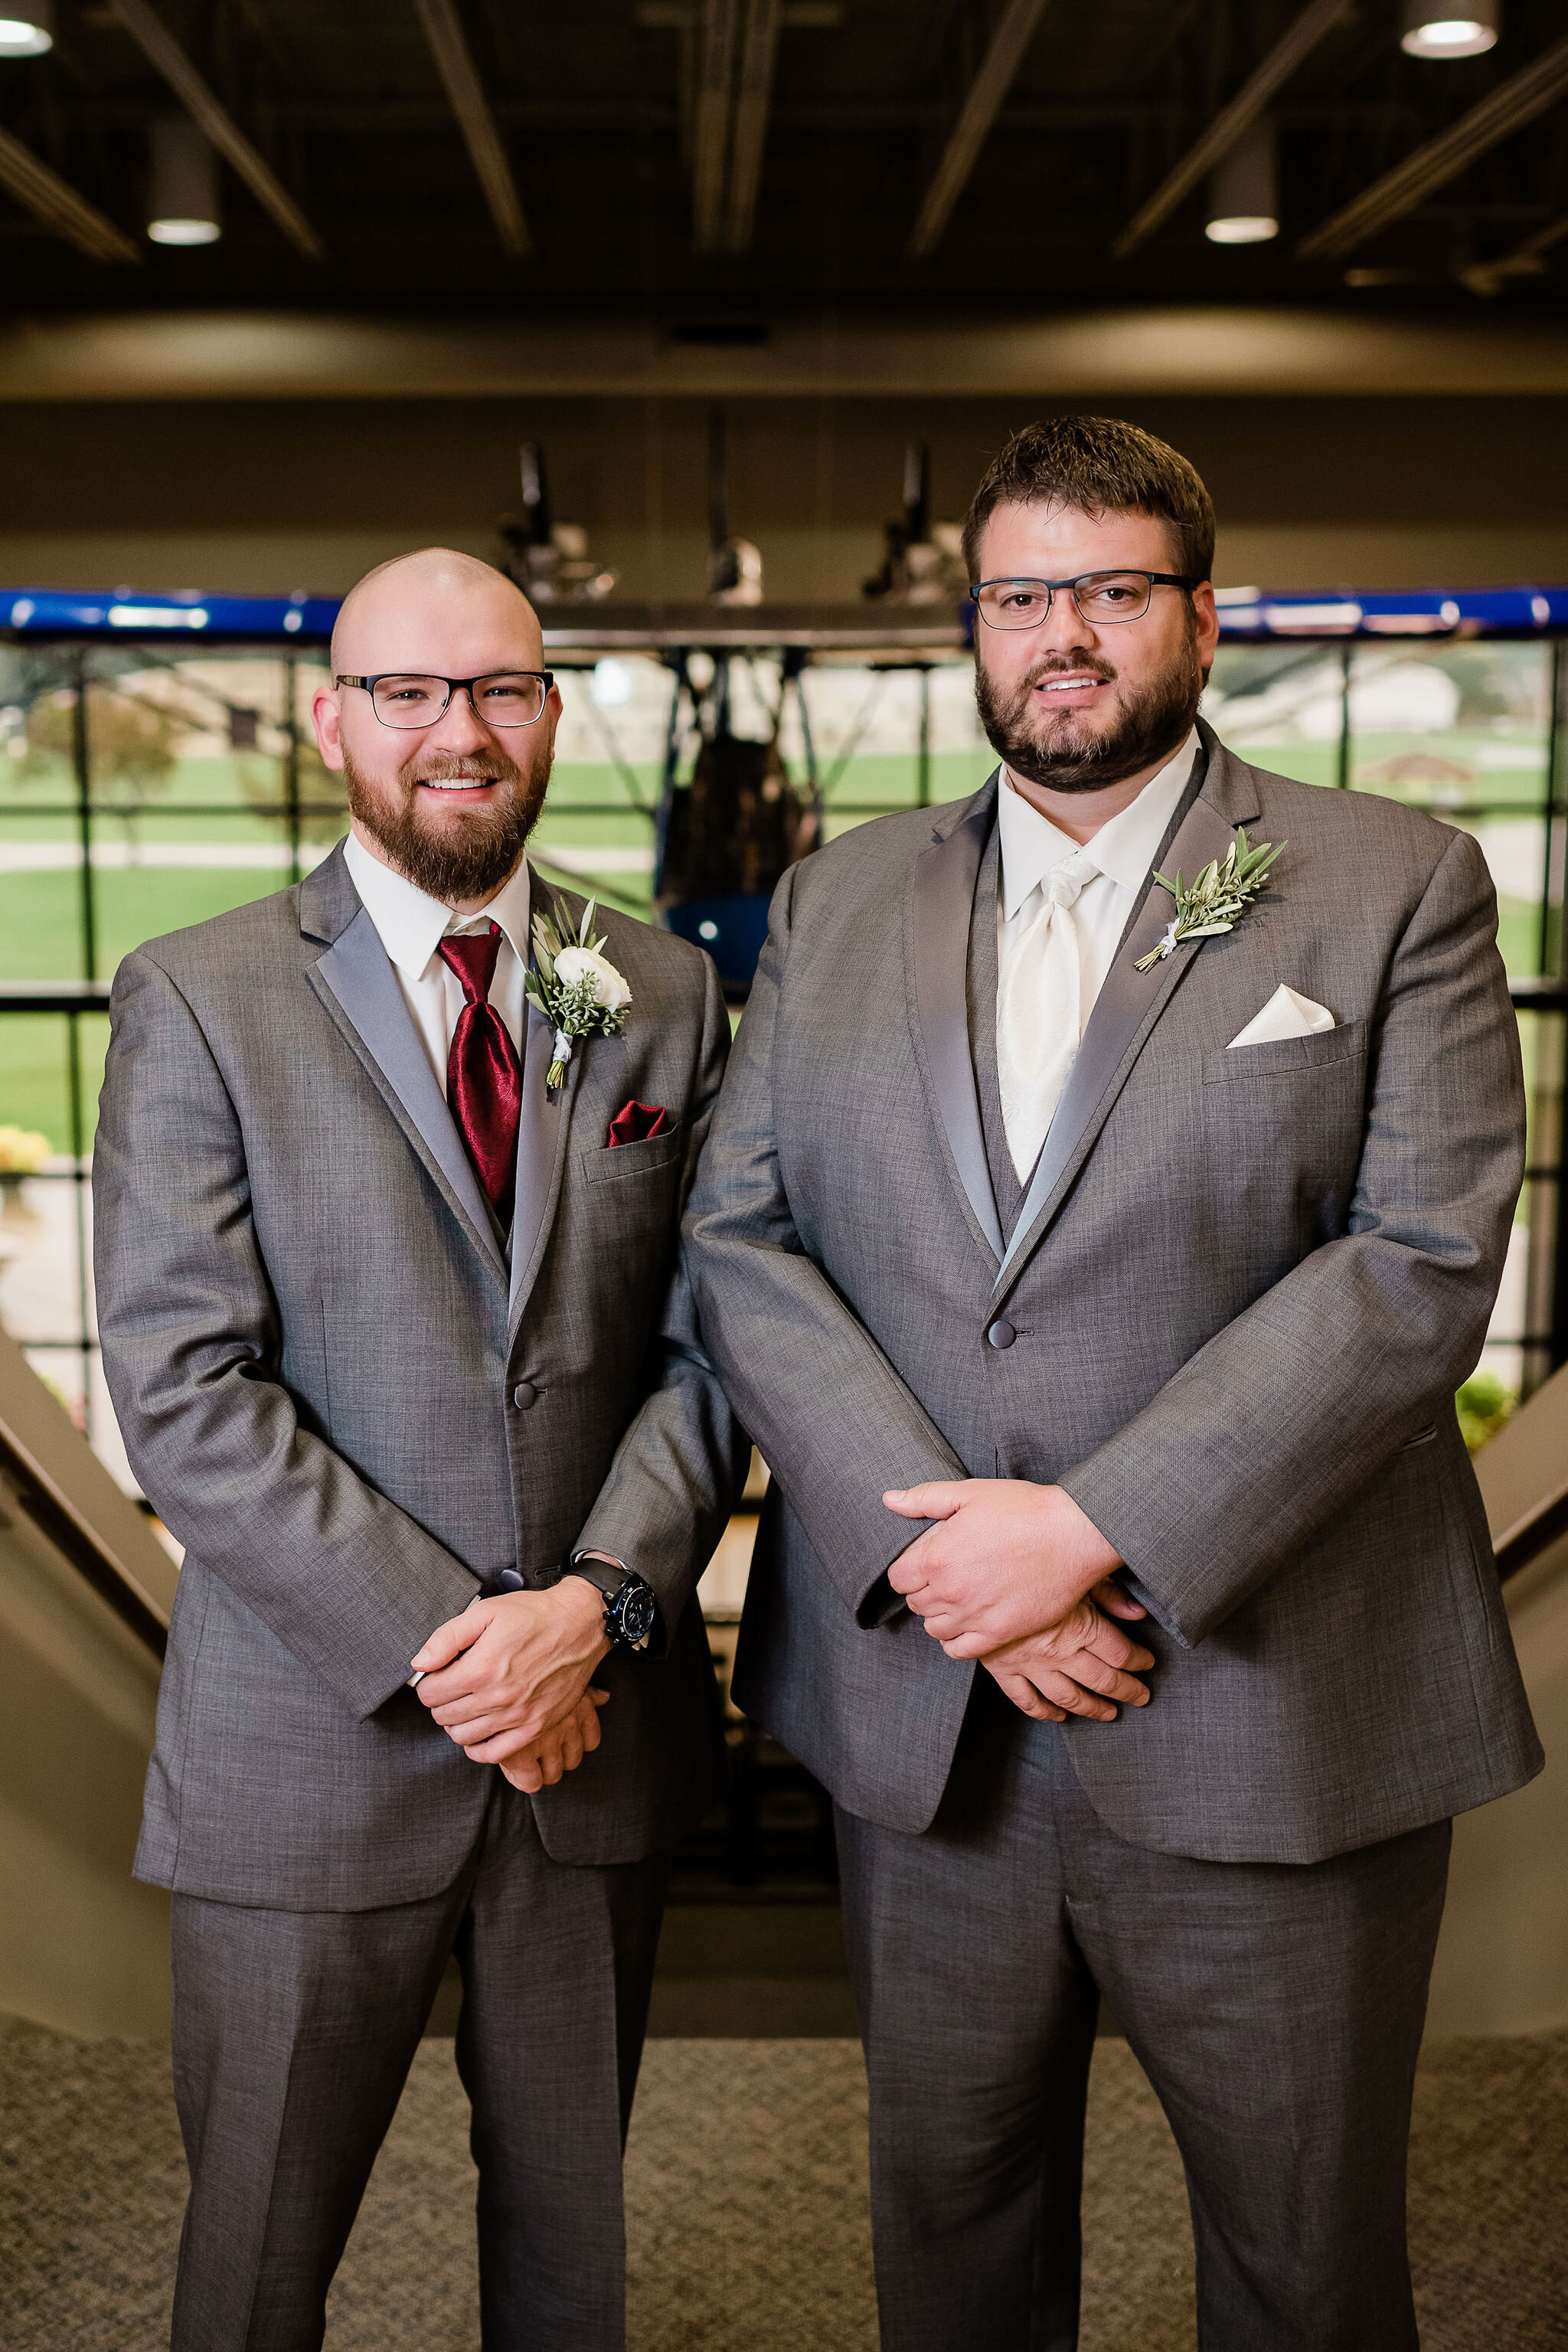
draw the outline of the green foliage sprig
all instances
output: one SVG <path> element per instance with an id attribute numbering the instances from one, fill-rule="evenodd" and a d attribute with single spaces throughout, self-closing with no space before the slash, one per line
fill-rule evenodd
<path id="1" fill-rule="evenodd" d="M 1179 868 L 1173 880 L 1159 872 L 1153 880 L 1176 899 L 1176 914 L 1154 949 L 1138 961 L 1135 969 L 1143 973 L 1185 941 L 1229 932 L 1268 881 L 1270 866 L 1288 845 L 1261 843 L 1249 847 L 1245 828 L 1239 826 L 1224 860 L 1211 860 L 1187 887 Z"/>

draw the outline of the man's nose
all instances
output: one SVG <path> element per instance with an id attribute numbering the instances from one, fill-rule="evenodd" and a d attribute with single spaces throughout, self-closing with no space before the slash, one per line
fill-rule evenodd
<path id="1" fill-rule="evenodd" d="M 489 731 L 479 718 L 472 702 L 472 689 L 465 686 L 453 687 L 446 711 L 431 727 L 426 740 L 437 743 L 440 747 L 457 751 L 471 751 L 490 744 Z"/>
<path id="2" fill-rule="evenodd" d="M 1095 630 L 1083 619 L 1070 588 L 1059 588 L 1053 592 L 1049 613 L 1035 635 L 1036 653 L 1068 653 L 1094 649 L 1098 642 Z"/>

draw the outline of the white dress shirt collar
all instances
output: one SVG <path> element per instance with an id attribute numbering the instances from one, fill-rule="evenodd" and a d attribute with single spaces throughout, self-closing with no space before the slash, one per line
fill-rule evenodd
<path id="1" fill-rule="evenodd" d="M 1009 923 L 1030 894 L 1059 863 L 1081 850 L 1099 872 L 1126 889 L 1137 890 L 1143 883 L 1191 774 L 1200 744 L 1195 726 L 1173 757 L 1149 781 L 1128 806 L 1105 823 L 1086 845 L 1079 845 L 1046 818 L 1020 793 L 1004 764 L 998 801 L 1003 916 Z"/>
<path id="2" fill-rule="evenodd" d="M 522 966 L 528 961 L 531 895 L 528 863 L 525 858 L 490 902 L 472 917 L 459 915 L 378 858 L 352 832 L 345 842 L 344 856 L 349 873 L 394 964 L 411 981 L 417 981 L 429 966 L 440 940 L 448 934 L 478 928 L 487 921 L 496 922 Z"/>

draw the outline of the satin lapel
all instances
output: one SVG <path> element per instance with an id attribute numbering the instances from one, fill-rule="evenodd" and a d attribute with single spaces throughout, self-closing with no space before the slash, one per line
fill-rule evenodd
<path id="1" fill-rule="evenodd" d="M 995 807 L 994 779 L 949 835 L 920 856 L 912 878 L 910 962 L 918 1057 L 978 1240 L 983 1240 L 998 1265 L 1004 1257 L 1003 1234 L 991 1183 L 970 1047 L 965 983 L 975 883 Z"/>
<path id="2" fill-rule="evenodd" d="M 579 1043 L 568 1065 L 565 1082 L 552 1101 L 547 1095 L 545 1083 L 553 1051 L 553 1027 L 530 1004 L 523 1065 L 514 1213 L 511 1235 L 509 1331 L 514 1334 L 531 1291 L 558 1205 L 572 1108 L 586 1055 L 593 1051 L 594 1040 Z"/>
<path id="3" fill-rule="evenodd" d="M 349 1037 L 433 1179 L 500 1278 L 506 1279 L 506 1267 L 485 1200 L 416 1032 L 390 961 L 370 915 L 363 908 L 307 975 L 325 1005 Z"/>
<path id="4" fill-rule="evenodd" d="M 1082 1165 L 1152 1028 L 1204 943 L 1200 941 L 1179 948 L 1145 974 L 1135 971 L 1136 961 L 1154 946 L 1169 922 L 1174 902 L 1152 883 L 1122 942 L 1095 1005 L 1069 1076 L 1056 1110 L 997 1279 L 994 1307 L 1042 1237 L 1070 1181 Z M 1211 858 L 1223 857 L 1234 835 L 1234 825 L 1208 797 L 1207 785 L 1188 811 L 1159 867 L 1192 878 Z"/>

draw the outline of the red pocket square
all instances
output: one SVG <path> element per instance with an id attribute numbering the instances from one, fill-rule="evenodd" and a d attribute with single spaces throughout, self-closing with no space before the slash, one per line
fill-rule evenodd
<path id="1" fill-rule="evenodd" d="M 610 1123 L 607 1140 L 609 1148 L 642 1141 L 668 1132 L 670 1123 L 664 1108 L 646 1105 L 635 1099 L 630 1101 L 616 1113 Z"/>

